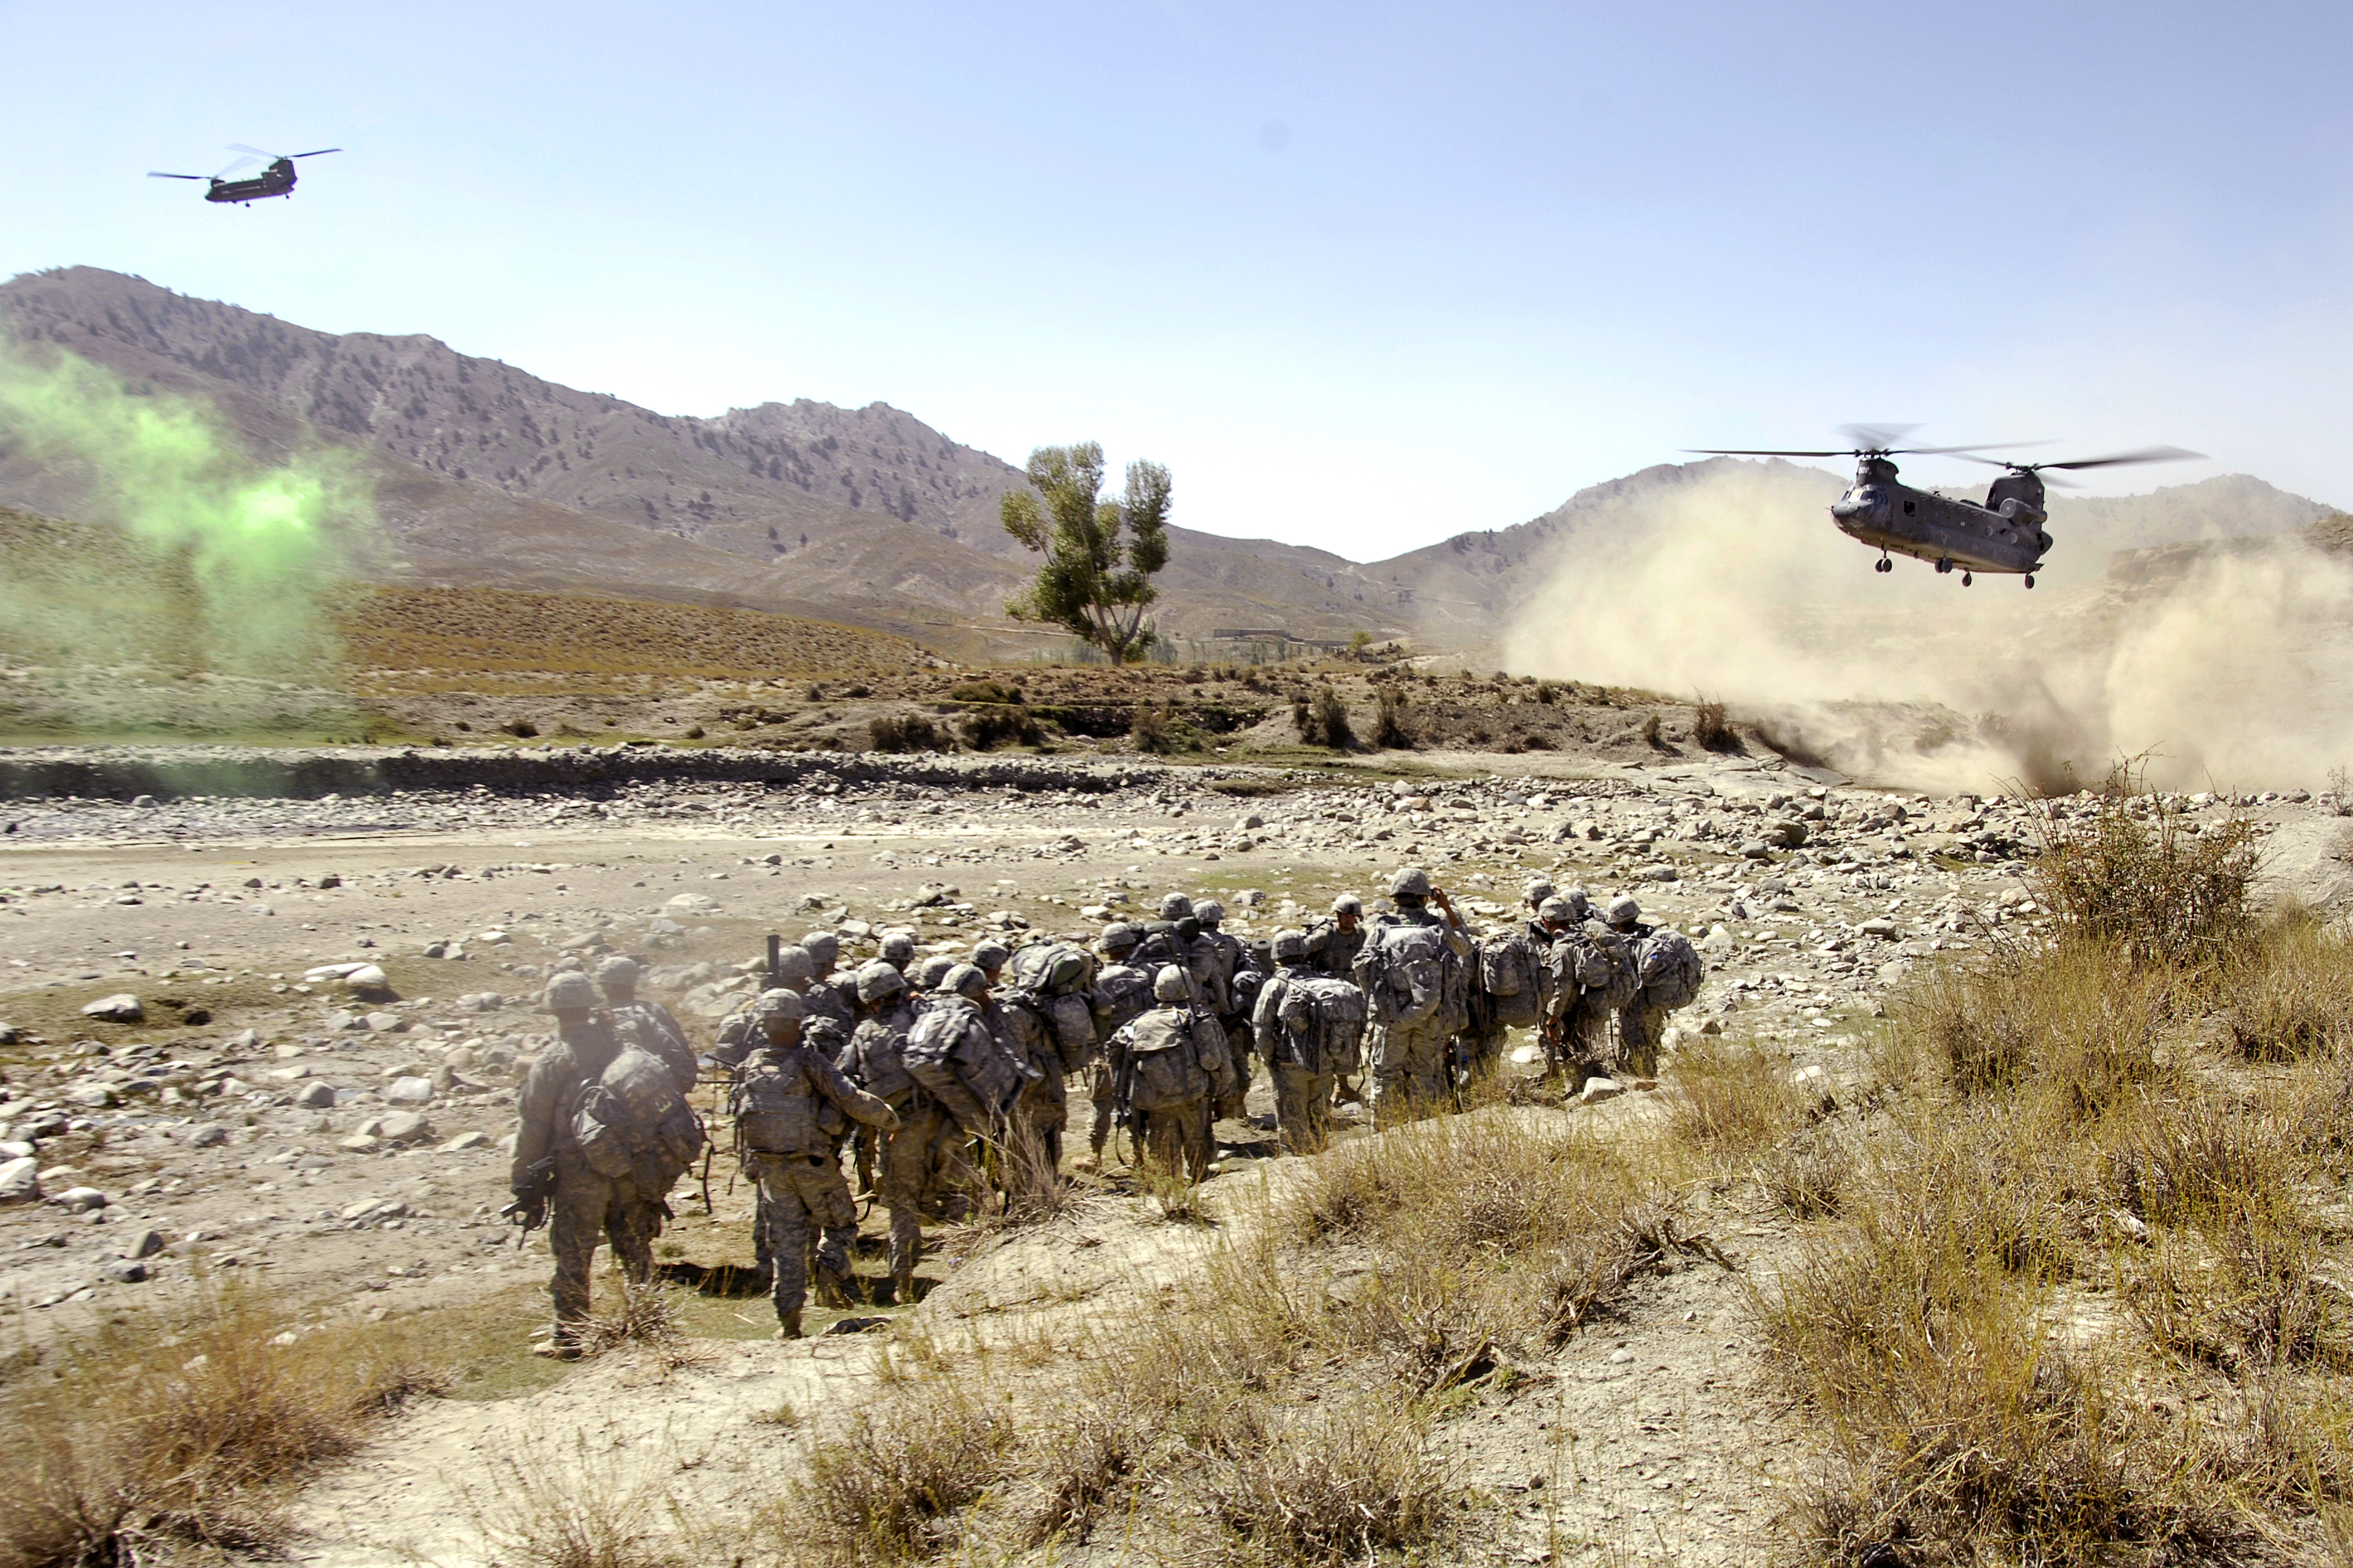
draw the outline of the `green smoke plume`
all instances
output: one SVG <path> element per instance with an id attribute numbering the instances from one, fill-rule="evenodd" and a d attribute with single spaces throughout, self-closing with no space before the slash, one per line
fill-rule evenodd
<path id="1" fill-rule="evenodd" d="M 355 535 L 371 518 L 367 486 L 350 458 L 331 449 L 301 450 L 276 468 L 254 463 L 225 437 L 207 409 L 184 397 L 134 392 L 115 374 L 67 352 L 46 357 L 46 363 L 0 344 L 0 452 L 78 484 L 83 516 L 115 524 L 142 546 L 156 570 L 185 578 L 195 605 L 168 635 L 197 637 L 200 647 L 173 649 L 175 665 L 225 671 L 282 671 L 332 653 L 332 641 L 320 602 Z M 119 611 L 135 616 L 143 608 L 140 585 L 122 583 Z M 32 584 L 0 565 L 0 582 L 21 605 Z M 124 647 L 121 626 L 88 639 L 93 650 Z M 52 599 L 40 606 L 53 621 L 66 606 Z M 83 614 L 104 613 L 103 593 Z"/>

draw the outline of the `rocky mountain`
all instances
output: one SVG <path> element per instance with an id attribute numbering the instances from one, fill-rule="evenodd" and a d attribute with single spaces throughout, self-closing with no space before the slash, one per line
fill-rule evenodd
<path id="1" fill-rule="evenodd" d="M 1057 646 L 1058 636 L 1008 621 L 1001 606 L 1028 574 L 1028 559 L 997 524 L 998 497 L 1025 482 L 1018 469 L 882 403 L 854 411 L 801 399 L 701 418 L 661 415 L 609 395 L 572 389 L 417 334 L 326 333 L 94 268 L 23 275 L 0 288 L 0 325 L 30 353 L 52 344 L 113 369 L 136 391 L 168 391 L 208 401 L 255 456 L 274 460 L 308 438 L 338 443 L 361 457 L 375 481 L 383 539 L 354 564 L 368 574 L 538 588 L 586 588 L 765 607 L 898 630 L 961 657 L 1000 656 Z M 1407 636 L 1431 646 L 1484 648 L 1551 574 L 1607 559 L 1612 541 L 1656 524 L 1680 496 L 1728 471 L 1732 459 L 1657 467 L 1580 491 L 1553 511 L 1504 530 L 1465 532 L 1384 562 L 1359 564 L 1319 550 L 1174 528 L 1159 622 L 1195 656 L 1213 650 L 1219 628 L 1279 628 L 1309 638 Z M 2071 502 L 2104 550 L 2302 525 L 2328 510 L 2240 476 L 2147 497 Z M 12 450 L 0 431 L 0 502 L 61 516 L 77 511 L 84 477 Z M 1813 504 L 1836 493 L 1837 478 L 1779 462 L 1753 466 L 1763 487 Z"/>

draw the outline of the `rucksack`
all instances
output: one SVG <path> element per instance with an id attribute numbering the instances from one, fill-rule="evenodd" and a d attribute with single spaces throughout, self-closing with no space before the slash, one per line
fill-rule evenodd
<path id="1" fill-rule="evenodd" d="M 1633 951 L 1623 937 L 1600 921 L 1589 920 L 1581 927 L 1563 933 L 1555 943 L 1550 957 L 1556 982 L 1565 1005 L 1580 993 L 1611 1010 L 1629 1005 L 1641 987 L 1640 969 Z"/>
<path id="2" fill-rule="evenodd" d="M 592 1170 L 611 1179 L 628 1178 L 654 1197 L 665 1194 L 701 1152 L 705 1139 L 702 1125 L 679 1089 L 670 1071 L 657 1057 L 633 1043 L 626 1043 L 594 1082 L 586 1086 L 575 1106 L 572 1136 Z"/>
<path id="3" fill-rule="evenodd" d="M 1293 1041 L 1303 1040 L 1314 1059 L 1298 1064 L 1312 1071 L 1348 1076 L 1361 1070 L 1361 1042 L 1367 1014 L 1366 994 L 1350 982 L 1329 978 L 1286 975 L 1278 1016 Z"/>
<path id="4" fill-rule="evenodd" d="M 1140 969 L 1125 963 L 1116 963 L 1102 969 L 1091 991 L 1090 1003 L 1100 1038 L 1105 1038 L 1154 1006 L 1153 978 Z"/>
<path id="5" fill-rule="evenodd" d="M 886 1017 L 871 1018 L 860 1023 L 854 1036 L 845 1071 L 856 1083 L 880 1098 L 894 1103 L 916 1084 L 902 1057 L 913 1017 L 902 1007 Z"/>
<path id="6" fill-rule="evenodd" d="M 1029 1079 L 1028 1073 L 997 1041 L 968 998 L 953 994 L 937 995 L 910 1032 L 902 1051 L 902 1064 L 917 1083 L 938 1093 L 960 1085 L 997 1115 L 1004 1115 Z"/>
<path id="7" fill-rule="evenodd" d="M 1366 994 L 1376 1021 L 1384 1025 L 1415 1025 L 1438 1017 L 1447 1002 L 1447 947 L 1442 931 L 1434 925 L 1402 923 L 1383 925 L 1373 933 L 1356 961 L 1356 980 Z"/>
<path id="8" fill-rule="evenodd" d="M 1514 933 L 1484 941 L 1479 952 L 1479 974 L 1482 991 L 1492 1000 L 1495 1023 L 1525 1028 L 1537 1023 L 1544 1008 L 1546 971 L 1529 937 Z"/>
<path id="9" fill-rule="evenodd" d="M 1092 981 L 1095 970 L 1093 956 L 1074 943 L 1035 942 L 1016 952 L 1009 964 L 1016 984 L 1049 997 L 1083 992 Z"/>
<path id="10" fill-rule="evenodd" d="M 1662 927 L 1639 944 L 1638 962 L 1641 999 L 1648 1004 L 1670 1010 L 1684 1007 L 1696 998 L 1704 978 L 1704 964 L 1693 944 L 1682 932 Z"/>
<path id="11" fill-rule="evenodd" d="M 1188 1010 L 1169 1009 L 1147 1014 L 1129 1027 L 1129 1053 L 1133 1064 L 1127 1087 L 1127 1102 L 1132 1110 L 1161 1111 L 1207 1098 L 1212 1088 L 1211 1076 L 1202 1064 L 1201 1031 L 1195 1027 L 1195 1016 Z"/>

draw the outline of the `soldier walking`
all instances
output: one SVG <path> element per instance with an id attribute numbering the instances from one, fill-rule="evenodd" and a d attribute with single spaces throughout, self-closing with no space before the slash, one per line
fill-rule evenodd
<path id="1" fill-rule="evenodd" d="M 860 1018 L 843 1067 L 850 1081 L 889 1104 L 900 1121 L 897 1127 L 880 1135 L 876 1191 L 888 1214 L 891 1230 L 890 1265 L 896 1301 L 903 1305 L 914 1301 L 913 1272 L 921 1254 L 921 1224 L 923 1190 L 941 1142 L 947 1142 L 946 1158 L 962 1164 L 953 1145 L 961 1142 L 952 1119 L 905 1069 L 903 1055 L 907 1037 L 915 1021 L 908 986 L 899 972 L 878 961 L 859 971 L 854 981 Z"/>
<path id="2" fill-rule="evenodd" d="M 518 1125 L 510 1183 L 525 1232 L 545 1219 L 554 1262 L 550 1288 L 554 1320 L 548 1341 L 533 1352 L 566 1361 L 579 1357 L 579 1330 L 591 1315 L 593 1257 L 600 1241 L 607 1242 L 630 1282 L 642 1285 L 651 1275 L 651 1243 L 659 1229 L 661 1194 L 640 1192 L 630 1176 L 606 1176 L 592 1167 L 581 1144 L 576 1114 L 588 1091 L 619 1056 L 623 1043 L 608 1020 L 595 1016 L 596 989 L 586 975 L 575 972 L 555 974 L 544 988 L 543 1007 L 555 1017 L 559 1039 L 533 1061 L 518 1093 Z"/>
<path id="3" fill-rule="evenodd" d="M 1209 1115 L 1212 1100 L 1230 1091 L 1234 1079 L 1225 1031 L 1208 1009 L 1193 1004 L 1194 983 L 1185 971 L 1173 964 L 1161 967 L 1153 983 L 1157 1005 L 1113 1033 L 1107 1050 L 1117 1085 L 1117 1104 L 1144 1159 L 1195 1183 L 1204 1180 L 1214 1154 Z"/>
<path id="4" fill-rule="evenodd" d="M 656 1057 L 670 1069 L 681 1095 L 691 1091 L 697 1082 L 698 1067 L 694 1052 L 679 1020 L 665 1005 L 636 995 L 642 971 L 634 960 L 617 953 L 599 963 L 596 977 L 616 1029 L 626 1038 Z"/>
<path id="5" fill-rule="evenodd" d="M 856 1237 L 856 1215 L 833 1141 L 819 1123 L 821 1108 L 828 1104 L 849 1118 L 890 1131 L 900 1123 L 888 1103 L 850 1083 L 837 1066 L 800 1039 L 806 1009 L 797 994 L 779 991 L 765 998 L 758 1017 L 764 1040 L 747 1062 L 732 1098 L 746 1173 L 759 1183 L 779 1339 L 799 1338 L 807 1282 L 807 1255 L 812 1227 L 821 1234 L 817 1258 L 822 1280 L 837 1292 L 846 1286 L 850 1270 L 849 1249 Z"/>
<path id="6" fill-rule="evenodd" d="M 1095 1018 L 1098 1038 L 1107 1039 L 1119 1029 L 1151 1008 L 1154 1001 L 1152 976 L 1130 961 L 1144 935 L 1135 926 L 1122 922 L 1107 926 L 1097 942 L 1105 962 L 1097 973 L 1089 1004 Z M 1100 1055 L 1088 1069 L 1092 1118 L 1090 1135 L 1093 1169 L 1101 1170 L 1106 1144 L 1117 1120 L 1116 1079 L 1106 1055 Z"/>
<path id="7" fill-rule="evenodd" d="M 1320 974 L 1310 954 L 1304 932 L 1285 930 L 1273 939 L 1272 954 L 1278 972 L 1261 988 L 1252 1022 L 1257 1051 L 1270 1064 L 1274 1081 L 1277 1118 L 1283 1147 L 1292 1153 L 1318 1152 L 1329 1137 L 1336 1066 L 1325 1049 L 1324 1018 L 1315 987 L 1348 984 Z"/>
<path id="8" fill-rule="evenodd" d="M 1396 912 L 1380 916 L 1356 963 L 1358 980 L 1382 1028 L 1375 1069 L 1377 1113 L 1385 1118 L 1426 1114 L 1451 1094 L 1449 1040 L 1467 1021 L 1461 1001 L 1473 947 L 1443 889 L 1433 889 L 1426 871 L 1409 867 L 1394 875 L 1388 888 Z"/>

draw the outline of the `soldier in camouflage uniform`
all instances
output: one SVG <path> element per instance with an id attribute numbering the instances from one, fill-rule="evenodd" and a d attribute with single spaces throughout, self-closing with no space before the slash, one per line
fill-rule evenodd
<path id="1" fill-rule="evenodd" d="M 1388 1005 L 1398 1012 L 1382 1025 L 1375 1070 L 1377 1111 L 1383 1116 L 1428 1114 L 1451 1095 L 1449 1041 L 1463 1021 L 1451 1015 L 1464 972 L 1474 955 L 1472 943 L 1442 890 L 1433 889 L 1425 871 L 1409 867 L 1393 876 L 1388 889 L 1397 912 L 1382 916 L 1358 961 L 1394 975 L 1399 953 L 1409 946 L 1437 952 L 1439 968 L 1430 982 L 1442 988 L 1435 995 L 1408 997 L 1392 980 L 1374 982 L 1389 986 Z M 1435 941 L 1416 933 L 1435 931 Z M 1433 900 L 1444 918 L 1428 908 Z"/>
<path id="2" fill-rule="evenodd" d="M 1233 1076 L 1223 1030 L 1208 1010 L 1191 1003 L 1193 981 L 1174 964 L 1162 966 L 1153 983 L 1157 1005 L 1113 1033 L 1106 1051 L 1118 1087 L 1119 1100 L 1145 1159 L 1196 1183 L 1205 1179 L 1215 1152 L 1209 1118 L 1211 1101 L 1230 1089 Z"/>
<path id="3" fill-rule="evenodd" d="M 992 989 L 999 985 L 1004 969 L 1011 957 L 1010 950 L 996 939 L 984 939 L 976 943 L 968 961 L 982 971 Z"/>
<path id="4" fill-rule="evenodd" d="M 733 1097 L 746 1174 L 759 1182 L 779 1340 L 800 1337 L 811 1226 L 821 1231 L 818 1258 L 821 1279 L 839 1293 L 849 1277 L 849 1248 L 857 1235 L 855 1211 L 832 1140 L 820 1127 L 820 1105 L 830 1105 L 846 1117 L 887 1130 L 898 1127 L 898 1117 L 887 1103 L 852 1084 L 832 1062 L 800 1040 L 805 1011 L 797 994 L 777 992 L 764 1003 L 759 1017 L 764 1041 L 747 1063 Z"/>
<path id="5" fill-rule="evenodd" d="M 1208 950 L 1216 977 L 1215 993 L 1223 999 L 1213 1010 L 1228 1034 L 1230 1059 L 1236 1076 L 1236 1086 L 1212 1107 L 1213 1118 L 1240 1118 L 1245 1114 L 1245 1101 L 1252 1079 L 1253 1041 L 1249 1005 L 1237 997 L 1237 981 L 1250 972 L 1250 956 L 1242 942 L 1221 931 L 1224 911 L 1220 901 L 1204 899 L 1194 905 L 1194 914 L 1200 926 L 1199 944 Z M 1253 1002 L 1256 982 L 1250 982 Z"/>
<path id="6" fill-rule="evenodd" d="M 765 991 L 750 998 L 721 1024 L 712 1055 L 721 1064 L 733 1068 L 759 1045 L 762 1036 L 755 1021 Z M 776 970 L 767 977 L 766 989 L 785 989 L 800 995 L 817 976 L 814 963 L 809 954 L 798 945 L 786 944 L 779 947 Z"/>
<path id="7" fill-rule="evenodd" d="M 879 958 L 903 974 L 915 959 L 915 944 L 913 937 L 906 931 L 892 931 L 884 934 L 879 944 Z"/>
<path id="8" fill-rule="evenodd" d="M 898 1127 L 881 1135 L 877 1192 L 889 1215 L 891 1229 L 890 1265 L 899 1305 L 914 1301 L 913 1271 L 920 1257 L 922 1205 L 924 1188 L 935 1160 L 950 1166 L 948 1179 L 968 1192 L 976 1186 L 976 1176 L 962 1162 L 963 1137 L 947 1113 L 907 1072 L 902 1060 L 906 1037 L 915 1021 L 909 987 L 899 972 L 878 961 L 859 971 L 855 982 L 861 1016 L 843 1068 L 848 1078 L 891 1106 L 900 1119 Z"/>
<path id="9" fill-rule="evenodd" d="M 1095 1018 L 1097 1037 L 1104 1039 L 1153 1005 L 1152 976 L 1130 962 L 1143 937 L 1135 926 L 1122 922 L 1107 926 L 1097 942 L 1105 963 L 1098 971 L 1089 1004 Z M 1106 1057 L 1102 1057 L 1088 1070 L 1092 1118 L 1090 1136 L 1093 1169 L 1101 1170 L 1105 1147 L 1116 1121 L 1115 1080 Z"/>
<path id="10" fill-rule="evenodd" d="M 1273 1078 L 1279 1126 L 1284 1149 L 1295 1154 L 1320 1151 L 1329 1135 L 1335 1074 L 1324 1058 L 1319 1023 L 1303 990 L 1292 996 L 1293 983 L 1320 977 L 1309 953 L 1304 932 L 1285 930 L 1275 936 L 1271 952 L 1279 970 L 1260 988 L 1253 1016 L 1253 1033 L 1258 1052 L 1269 1064 Z"/>
<path id="11" fill-rule="evenodd" d="M 598 965 L 596 979 L 605 996 L 608 1013 L 620 1035 L 664 1062 L 682 1095 L 691 1091 L 697 1080 L 699 1068 L 681 1022 L 660 1003 L 638 999 L 636 994 L 640 976 L 639 967 L 632 959 L 617 954 L 607 958 Z"/>
<path id="12" fill-rule="evenodd" d="M 1345 892 L 1334 899 L 1328 918 L 1318 921 L 1306 935 L 1311 957 L 1319 973 L 1352 980 L 1354 962 L 1368 936 L 1362 921 L 1362 904 L 1356 895 Z"/>
<path id="13" fill-rule="evenodd" d="M 1620 1063 L 1635 1077 L 1646 1079 L 1656 1077 L 1668 1011 L 1651 1003 L 1646 993 L 1638 992 L 1634 1000 L 1618 1011 Z M 1633 953 L 1641 952 L 1641 943 L 1653 934 L 1654 927 L 1641 921 L 1639 901 L 1631 895 L 1622 894 L 1609 900 L 1604 921 Z"/>
<path id="14" fill-rule="evenodd" d="M 609 1022 L 596 1016 L 596 992 L 585 973 L 555 974 L 545 988 L 543 1006 L 555 1017 L 559 1039 L 532 1063 L 517 1096 L 518 1123 L 510 1182 L 517 1200 L 526 1205 L 525 1224 L 546 1218 L 554 1265 L 550 1289 L 554 1320 L 549 1342 L 537 1352 L 568 1360 L 577 1358 L 579 1328 L 591 1315 L 593 1257 L 600 1240 L 607 1241 L 628 1279 L 641 1284 L 651 1276 L 651 1243 L 659 1229 L 660 1194 L 640 1194 L 629 1179 L 607 1177 L 591 1168 L 578 1144 L 573 1116 L 588 1086 L 597 1082 L 624 1044 Z M 553 1191 L 542 1194 L 535 1166 L 552 1160 Z"/>

